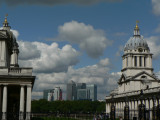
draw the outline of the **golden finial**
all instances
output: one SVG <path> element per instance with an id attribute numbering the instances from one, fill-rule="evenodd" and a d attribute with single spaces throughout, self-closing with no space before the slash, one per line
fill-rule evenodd
<path id="1" fill-rule="evenodd" d="M 7 20 L 8 13 L 7 15 L 6 13 L 5 17 L 5 21 L 3 22 L 8 23 Z"/>
<path id="2" fill-rule="evenodd" d="M 136 27 L 134 28 L 139 29 L 138 25 L 139 21 L 137 19 L 136 23 Z"/>

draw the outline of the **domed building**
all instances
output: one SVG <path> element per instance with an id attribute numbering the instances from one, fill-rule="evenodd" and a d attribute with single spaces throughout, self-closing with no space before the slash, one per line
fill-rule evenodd
<path id="1" fill-rule="evenodd" d="M 133 35 L 127 42 L 124 47 L 124 53 L 122 57 L 122 71 L 121 69 L 122 74 L 118 82 L 118 88 L 112 91 L 109 96 L 106 97 L 106 113 L 109 114 L 110 118 L 117 118 L 121 117 L 127 120 L 130 119 L 130 120 L 135 119 L 135 120 L 138 118 L 139 120 L 144 119 L 148 119 L 152 120 L 155 118 L 159 117 L 156 111 L 159 111 L 159 107 L 160 93 L 159 95 L 160 89 L 160 81 L 155 75 L 153 72 L 152 63 L 152 54 L 146 41 L 140 34 L 140 30 L 137 24 L 136 24 Z"/>
<path id="2" fill-rule="evenodd" d="M 10 27 L 6 16 L 4 23 L 3 22 L 3 27 L 0 31 L 0 114 L 0 119 L 5 120 L 30 120 L 31 110 L 31 92 L 34 84 L 35 76 L 32 76 L 32 68 L 25 68 L 19 67 L 18 62 L 18 56 L 19 52 L 18 45 L 16 38 L 10 29 L 12 27 Z"/>

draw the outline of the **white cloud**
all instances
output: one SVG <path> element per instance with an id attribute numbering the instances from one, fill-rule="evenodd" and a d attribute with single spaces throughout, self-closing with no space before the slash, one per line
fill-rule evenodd
<path id="1" fill-rule="evenodd" d="M 42 73 L 42 72 L 46 73 L 67 71 L 68 67 L 76 64 L 79 62 L 78 58 L 79 54 L 72 46 L 68 45 L 63 46 L 62 49 L 59 48 L 57 43 L 53 43 L 50 45 L 44 44 L 46 43 L 36 42 L 26 42 L 20 41 L 20 49 L 22 53 L 21 55 L 20 53 L 20 58 L 21 58 L 20 62 L 21 66 L 27 66 L 25 67 L 31 66 L 34 68 L 34 72 L 38 72 Z M 26 60 L 27 58 L 27 62 Z"/>
<path id="2" fill-rule="evenodd" d="M 156 15 L 160 15 L 160 0 L 152 0 L 153 13 Z"/>
<path id="3" fill-rule="evenodd" d="M 150 49 L 150 52 L 153 53 L 153 58 L 155 59 L 159 57 L 160 55 L 160 43 L 159 39 L 160 41 L 160 37 L 154 36 L 150 36 L 152 37 L 146 38 L 146 39 Z"/>
<path id="4" fill-rule="evenodd" d="M 121 56 L 122 51 L 123 53 L 124 47 L 125 46 L 120 45 L 118 51 L 116 52 L 116 56 L 119 56 L 117 57 Z"/>
<path id="5" fill-rule="evenodd" d="M 96 84 L 98 87 L 98 98 L 100 99 L 104 99 L 107 94 L 111 90 L 112 90 L 117 87 L 117 82 L 120 76 L 120 74 L 118 73 L 113 73 L 111 74 L 109 73 L 110 69 L 110 63 L 108 58 L 104 59 L 99 61 L 101 62 L 90 66 L 82 67 L 84 68 L 74 69 L 73 67 L 69 67 L 68 71 L 67 72 L 55 73 L 49 73 L 51 74 L 45 73 L 38 73 L 34 88 L 34 91 L 37 91 L 38 93 L 45 89 L 52 89 L 55 87 L 60 86 L 64 92 L 64 95 L 65 97 L 66 85 L 71 79 L 77 83 L 84 83 L 82 82 L 89 84 Z M 65 99 L 64 96 L 63 98 Z"/>
<path id="6" fill-rule="evenodd" d="M 109 46 L 111 43 L 111 41 L 107 39 L 103 30 L 97 30 L 92 27 L 94 26 L 88 25 L 83 24 L 85 23 L 80 23 L 76 21 L 72 21 L 70 22 L 64 23 L 64 25 L 63 26 L 59 26 L 59 36 L 55 39 L 53 40 L 62 41 L 69 41 L 69 42 L 74 44 L 78 44 L 81 49 L 85 51 L 89 56 L 93 58 L 97 58 L 102 55 L 107 46 Z"/>
<path id="7" fill-rule="evenodd" d="M 18 41 L 19 47 L 19 51 L 20 51 L 19 55 L 19 59 L 22 60 L 29 60 L 33 59 L 40 58 L 41 54 L 41 52 L 42 51 L 38 50 L 37 46 L 32 43 L 32 42 Z"/>

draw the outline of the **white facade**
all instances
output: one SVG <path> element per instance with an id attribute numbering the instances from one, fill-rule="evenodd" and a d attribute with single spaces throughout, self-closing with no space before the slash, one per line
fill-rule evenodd
<path id="1" fill-rule="evenodd" d="M 144 39 L 140 34 L 139 28 L 137 24 L 134 30 L 134 35 L 127 42 L 124 48 L 124 54 L 122 57 L 122 71 L 121 69 L 122 74 L 118 82 L 118 88 L 111 92 L 110 96 L 106 96 L 106 113 L 110 113 L 111 105 L 112 104 L 113 105 L 114 104 L 116 108 L 116 117 L 121 116 L 123 119 L 124 115 L 124 106 L 128 103 L 129 107 L 132 112 L 130 112 L 130 116 L 132 120 L 133 117 L 138 117 L 138 112 L 137 114 L 138 106 L 142 101 L 144 105 L 145 103 L 146 108 L 150 110 L 153 108 L 153 104 L 154 96 L 155 96 L 159 93 L 160 87 L 160 82 L 158 78 L 154 75 L 152 65 L 152 53 L 150 53 L 150 50 L 147 43 Z M 140 99 L 140 93 L 143 93 L 143 99 L 141 102 Z M 157 96 L 156 100 L 158 104 L 156 105 L 159 105 L 159 98 Z M 152 119 L 152 117 L 150 114 L 149 118 Z M 126 97 L 128 101 L 126 104 Z"/>
<path id="2" fill-rule="evenodd" d="M 18 52 L 19 54 L 18 44 L 15 37 L 11 31 L 10 30 L 10 26 L 8 26 L 7 18 L 5 18 L 5 20 L 3 24 L 3 28 L 4 29 L 0 30 L 0 92 L 0 112 L 2 112 L 2 120 L 6 120 L 10 118 L 22 120 L 30 120 L 31 106 L 31 92 L 34 84 L 35 76 L 32 76 L 32 68 L 20 68 L 18 64 Z M 15 117 L 16 114 L 18 114 L 18 118 Z M 25 117 L 24 119 L 24 114 L 26 114 Z"/>

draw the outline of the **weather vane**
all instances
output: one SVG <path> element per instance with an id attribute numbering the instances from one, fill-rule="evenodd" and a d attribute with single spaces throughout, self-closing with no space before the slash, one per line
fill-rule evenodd
<path id="1" fill-rule="evenodd" d="M 136 28 L 138 28 L 138 25 L 139 21 L 137 19 L 136 21 Z"/>

